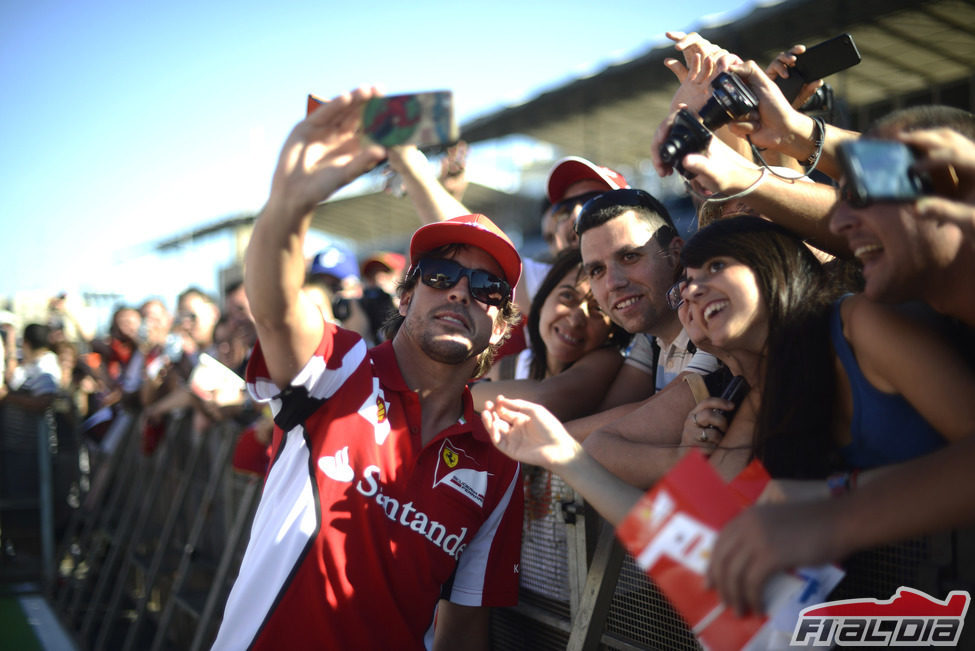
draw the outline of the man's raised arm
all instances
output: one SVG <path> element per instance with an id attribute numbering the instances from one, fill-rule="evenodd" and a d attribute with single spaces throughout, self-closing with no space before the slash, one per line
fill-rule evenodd
<path id="1" fill-rule="evenodd" d="M 358 132 L 363 104 L 378 93 L 374 88 L 365 88 L 341 95 L 325 103 L 294 128 L 285 143 L 274 174 L 270 196 L 255 225 L 246 255 L 245 286 L 271 379 L 279 387 L 286 387 L 312 355 L 322 336 L 324 321 L 314 304 L 303 296 L 301 289 L 305 274 L 303 244 L 315 206 L 337 190 L 377 164 L 385 156 L 382 146 L 364 146 Z"/>

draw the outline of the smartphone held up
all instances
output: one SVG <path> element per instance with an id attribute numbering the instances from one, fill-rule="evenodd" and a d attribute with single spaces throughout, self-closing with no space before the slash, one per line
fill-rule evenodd
<path id="1" fill-rule="evenodd" d="M 803 85 L 842 71 L 860 63 L 861 56 L 851 35 L 844 33 L 807 49 L 804 53 L 797 55 L 795 65 L 792 69 L 788 78 L 779 77 L 775 81 L 782 91 L 787 100 L 791 103 L 796 99 Z"/>
<path id="2" fill-rule="evenodd" d="M 459 139 L 459 131 L 454 117 L 452 91 L 423 92 L 383 96 L 370 99 L 364 106 L 362 118 L 363 135 L 374 143 L 387 147 L 411 144 L 425 151 L 435 150 L 454 143 Z M 323 101 L 316 97 L 309 94 L 307 111 L 310 115 Z"/>

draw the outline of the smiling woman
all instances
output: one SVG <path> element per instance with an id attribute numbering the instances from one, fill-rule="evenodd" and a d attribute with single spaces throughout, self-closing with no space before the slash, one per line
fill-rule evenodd
<path id="1" fill-rule="evenodd" d="M 565 420 L 589 414 L 597 408 L 623 361 L 620 351 L 629 343 L 630 335 L 599 308 L 592 294 L 588 277 L 583 273 L 581 253 L 578 249 L 569 249 L 559 254 L 534 295 L 526 327 L 530 346 L 518 356 L 512 371 L 504 364 L 500 365 L 490 377 L 493 381 L 476 383 L 472 388 L 475 404 L 481 406 L 501 393 L 507 396 L 521 397 L 539 402 Z"/>
<path id="2" fill-rule="evenodd" d="M 629 340 L 629 334 L 609 318 L 599 307 L 592 294 L 588 279 L 582 272 L 582 258 L 578 249 L 568 249 L 558 256 L 535 294 L 526 327 L 530 345 L 522 359 L 531 359 L 527 377 L 537 380 L 559 373 L 591 351 L 607 345 L 621 349 Z"/>
<path id="3" fill-rule="evenodd" d="M 895 310 L 871 303 L 862 296 L 845 296 L 804 244 L 786 230 L 760 218 L 740 217 L 717 221 L 691 238 L 681 253 L 687 280 L 681 289 L 680 317 L 698 345 L 711 349 L 737 374 L 744 375 L 753 389 L 730 426 L 707 399 L 692 411 L 685 425 L 685 440 L 699 435 L 703 426 L 726 432 L 712 459 L 730 475 L 752 456 L 760 458 L 774 477 L 822 478 L 836 470 L 861 469 L 899 462 L 929 452 L 964 434 L 975 410 L 955 403 L 964 401 L 961 391 L 975 391 L 975 378 L 937 336 Z M 890 353 L 911 350 L 911 354 Z"/>

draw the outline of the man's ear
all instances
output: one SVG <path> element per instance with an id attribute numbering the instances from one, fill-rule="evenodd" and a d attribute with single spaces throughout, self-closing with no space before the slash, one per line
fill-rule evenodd
<path id="1" fill-rule="evenodd" d="M 510 328 L 509 324 L 503 319 L 499 313 L 495 319 L 489 344 L 494 345 L 501 341 L 503 337 Z"/>
<path id="2" fill-rule="evenodd" d="M 679 264 L 681 252 L 685 241 L 679 236 L 674 236 L 668 245 L 667 250 L 668 256 L 675 267 Z"/>
<path id="3" fill-rule="evenodd" d="M 398 310 L 399 314 L 404 317 L 407 315 L 408 307 L 411 302 L 414 290 L 410 290 L 404 292 L 400 299 Z"/>

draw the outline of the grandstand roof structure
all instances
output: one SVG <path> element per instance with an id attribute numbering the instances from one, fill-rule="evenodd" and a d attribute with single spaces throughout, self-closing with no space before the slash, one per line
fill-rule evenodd
<path id="1" fill-rule="evenodd" d="M 861 129 L 877 117 L 899 107 L 923 103 L 943 103 L 971 110 L 975 102 L 975 3 L 971 0 L 787 0 L 776 3 L 756 3 L 753 9 L 733 21 L 700 29 L 705 38 L 764 66 L 779 52 L 796 43 L 812 45 L 844 32 L 852 33 L 862 57 L 862 63 L 827 79 L 842 101 L 850 128 Z M 635 176 L 648 173 L 649 144 L 656 126 L 666 117 L 677 82 L 662 61 L 675 53 L 669 42 L 651 48 L 645 54 L 543 92 L 529 100 L 477 118 L 461 126 L 462 139 L 474 144 L 518 135 L 548 143 L 565 154 L 580 155 Z M 419 223 L 409 201 L 378 193 L 331 201 L 315 212 L 313 227 L 354 241 L 363 248 L 396 248 L 396 242 L 404 243 Z M 489 214 L 503 227 L 521 233 L 537 232 L 539 196 L 524 197 L 472 184 L 464 201 L 474 211 Z"/>

